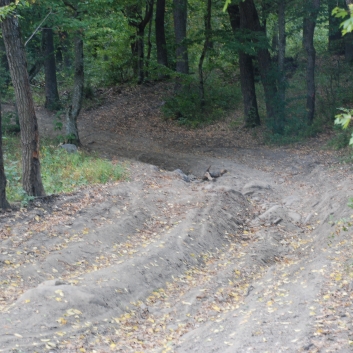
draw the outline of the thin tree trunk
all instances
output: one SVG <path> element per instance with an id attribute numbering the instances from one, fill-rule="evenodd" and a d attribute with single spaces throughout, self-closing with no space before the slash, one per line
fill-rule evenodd
<path id="1" fill-rule="evenodd" d="M 327 13 L 329 26 L 328 31 L 328 50 L 332 53 L 340 55 L 344 54 L 344 40 L 342 36 L 341 30 L 340 28 L 341 20 L 332 15 L 332 10 L 336 7 L 346 7 L 345 0 L 328 0 L 328 11 Z"/>
<path id="2" fill-rule="evenodd" d="M 68 53 L 69 49 L 69 37 L 68 32 L 64 31 L 59 31 L 58 33 L 59 41 L 59 45 L 57 46 L 56 55 L 56 59 L 58 63 L 63 64 L 64 64 L 65 68 L 69 68 L 71 65 L 71 60 Z"/>
<path id="3" fill-rule="evenodd" d="M 168 62 L 167 47 L 165 35 L 165 0 L 157 0 L 156 7 L 155 27 L 156 33 L 156 41 L 157 59 L 157 63 L 164 66 L 168 67 Z"/>
<path id="4" fill-rule="evenodd" d="M 29 71 L 29 79 L 31 83 L 33 80 L 40 71 L 43 66 L 44 62 L 42 57 L 40 57 L 31 68 Z"/>
<path id="5" fill-rule="evenodd" d="M 137 60 L 138 80 L 138 84 L 140 84 L 144 82 L 144 33 L 145 27 L 139 26 L 137 33 Z"/>
<path id="6" fill-rule="evenodd" d="M 80 141 L 79 136 L 77 125 L 77 119 L 79 115 L 82 105 L 83 98 L 84 80 L 84 66 L 83 47 L 83 43 L 82 34 L 79 32 L 77 32 L 74 38 L 75 60 L 74 87 L 72 97 L 72 102 L 67 111 L 66 116 L 66 129 L 67 141 L 76 145 L 80 145 Z"/>
<path id="7" fill-rule="evenodd" d="M 148 31 L 147 46 L 148 44 L 147 58 L 145 66 L 146 66 L 145 75 L 147 78 L 149 75 L 149 66 L 151 54 L 152 48 L 151 36 L 152 28 L 152 20 L 150 20 L 149 23 Z M 152 1 L 152 7 L 153 7 L 154 4 L 154 1 Z M 152 9 L 152 13 L 153 12 L 153 8 Z"/>
<path id="8" fill-rule="evenodd" d="M 186 42 L 187 15 L 187 0 L 173 0 L 173 6 L 174 28 L 176 44 L 176 73 L 187 74 L 189 73 L 188 52 Z M 176 91 L 180 90 L 182 86 L 180 81 L 181 80 L 177 79 L 175 90 Z"/>
<path id="9" fill-rule="evenodd" d="M 6 183 L 7 185 L 6 176 L 4 170 L 3 150 L 2 149 L 2 120 L 1 107 L 1 103 L 0 106 L 0 208 L 5 209 L 11 208 L 6 198 Z"/>
<path id="10" fill-rule="evenodd" d="M 43 48 L 44 60 L 45 82 L 45 94 L 46 98 L 45 103 L 45 108 L 52 110 L 56 110 L 60 108 L 60 103 L 57 85 L 56 67 L 56 63 L 54 51 L 54 45 L 53 32 L 52 28 L 42 28 L 42 36 Z"/>
<path id="11" fill-rule="evenodd" d="M 147 25 L 152 18 L 153 10 L 153 6 L 154 0 L 146 0 L 146 4 L 144 17 L 142 19 L 142 13 L 140 4 L 129 6 L 126 9 L 126 16 L 128 17 L 129 25 L 136 28 L 136 32 L 135 36 L 132 36 L 132 42 L 131 47 L 134 60 L 133 66 L 134 72 L 138 79 L 138 84 L 143 83 L 144 79 L 144 32 Z"/>
<path id="12" fill-rule="evenodd" d="M 37 122 L 27 69 L 25 54 L 21 39 L 18 20 L 15 16 L 10 15 L 1 22 L 2 35 L 4 39 L 8 60 L 17 103 L 21 132 L 22 158 L 22 179 L 23 187 L 27 194 L 33 196 L 41 196 L 45 195 L 40 172 L 39 149 L 39 135 Z M 10 0 L 0 0 L 0 6 L 10 5 Z"/>
<path id="13" fill-rule="evenodd" d="M 308 124 L 312 124 L 314 118 L 315 112 L 315 97 L 316 93 L 315 88 L 315 65 L 316 53 L 314 45 L 314 32 L 316 24 L 316 21 L 320 6 L 320 0 L 311 0 L 311 8 L 309 13 L 305 18 L 305 32 L 304 45 L 307 55 L 306 81 L 307 91 L 307 100 L 306 104 L 307 116 L 307 120 Z"/>
<path id="14" fill-rule="evenodd" d="M 207 51 L 209 49 L 211 41 L 211 27 L 212 5 L 212 0 L 207 0 L 207 8 L 205 18 L 205 40 L 202 52 L 199 60 L 199 64 L 198 68 L 199 72 L 199 88 L 200 96 L 201 107 L 202 109 L 205 105 L 205 93 L 204 84 L 203 65 L 205 57 L 206 57 Z"/>
<path id="15" fill-rule="evenodd" d="M 258 48 L 257 54 L 260 72 L 261 79 L 264 89 L 266 105 L 267 118 L 276 122 L 277 116 L 276 102 L 277 92 L 276 78 L 272 71 L 272 64 L 270 54 L 267 48 Z M 244 24 L 244 28 L 246 28 L 257 33 L 265 39 L 266 39 L 266 34 L 263 27 L 261 27 L 258 14 L 253 0 L 247 0 L 239 3 L 240 17 Z"/>
<path id="16" fill-rule="evenodd" d="M 353 61 L 353 34 L 351 31 L 344 36 L 345 50 L 345 58 L 348 63 L 352 63 Z M 353 4 L 353 0 L 345 0 L 345 4 L 347 9 L 349 10 L 349 5 Z"/>
<path id="17" fill-rule="evenodd" d="M 240 80 L 243 99 L 244 111 L 244 120 L 245 126 L 249 127 L 255 125 L 260 125 L 260 119 L 258 111 L 257 100 L 256 95 L 254 75 L 254 69 L 252 60 L 251 56 L 240 50 L 239 53 L 239 58 Z M 230 19 L 230 24 L 235 35 L 239 30 L 244 29 L 245 24 L 241 22 L 239 9 L 239 5 L 231 4 L 228 7 L 228 12 Z"/>
<path id="18" fill-rule="evenodd" d="M 285 119 L 285 93 L 286 87 L 285 64 L 285 58 L 286 42 L 285 19 L 285 0 L 279 0 L 278 7 L 278 68 L 278 91 L 279 103 L 278 101 L 279 107 L 279 122 L 284 123 Z"/>

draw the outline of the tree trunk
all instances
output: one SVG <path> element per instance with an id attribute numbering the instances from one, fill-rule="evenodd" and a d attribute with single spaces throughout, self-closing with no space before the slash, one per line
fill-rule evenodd
<path id="1" fill-rule="evenodd" d="M 148 48 L 147 55 L 145 75 L 146 79 L 149 75 L 149 66 L 151 54 L 152 48 L 151 36 L 152 28 L 152 20 L 149 21 L 148 34 L 147 42 Z M 152 1 L 152 6 L 154 5 Z M 152 10 L 153 12 L 153 9 Z"/>
<path id="2" fill-rule="evenodd" d="M 52 28 L 43 28 L 42 31 L 43 53 L 44 57 L 45 83 L 45 94 L 46 98 L 45 103 L 45 108 L 52 110 L 58 110 L 60 107 L 59 95 L 58 93 L 56 71 L 56 64 L 54 51 L 54 47 L 53 32 Z"/>
<path id="3" fill-rule="evenodd" d="M 25 54 L 21 39 L 18 21 L 17 17 L 9 15 L 1 24 L 2 34 L 4 39 L 11 75 L 17 103 L 21 132 L 22 158 L 22 179 L 23 187 L 27 194 L 33 196 L 41 196 L 45 195 L 40 172 L 39 149 L 39 138 L 38 127 L 27 69 Z M 10 0 L 0 0 L 0 6 L 10 5 Z"/>
<path id="4" fill-rule="evenodd" d="M 4 170 L 3 150 L 2 149 L 2 120 L 1 107 L 1 103 L 0 106 L 0 208 L 5 209 L 11 208 L 6 198 L 6 183 L 7 185 L 6 176 Z"/>
<path id="5" fill-rule="evenodd" d="M 174 15 L 174 28 L 176 44 L 176 73 L 189 74 L 188 56 L 188 52 L 186 42 L 187 15 L 187 0 L 174 0 L 173 17 Z"/>
<path id="6" fill-rule="evenodd" d="M 56 61 L 61 64 L 64 64 L 65 68 L 69 68 L 71 65 L 71 60 L 69 54 L 68 55 L 69 49 L 69 36 L 67 32 L 65 31 L 59 31 L 58 33 L 59 41 L 59 45 L 57 46 L 56 55 Z"/>
<path id="7" fill-rule="evenodd" d="M 165 0 L 157 0 L 156 9 L 155 25 L 156 35 L 156 41 L 157 59 L 157 63 L 164 66 L 168 67 L 168 59 L 166 42 L 165 33 Z"/>
<path id="8" fill-rule="evenodd" d="M 146 0 L 146 4 L 144 17 L 142 19 L 142 13 L 140 4 L 129 6 L 126 9 L 126 14 L 128 18 L 129 25 L 136 28 L 136 32 L 135 36 L 132 36 L 132 42 L 131 47 L 134 60 L 133 69 L 134 67 L 134 74 L 137 75 L 138 80 L 138 84 L 143 83 L 144 79 L 144 34 L 145 28 L 151 19 L 153 12 L 153 6 L 154 0 Z"/>
<path id="9" fill-rule="evenodd" d="M 257 50 L 257 55 L 259 66 L 261 79 L 264 89 L 266 105 L 267 118 L 270 120 L 276 121 L 277 117 L 276 101 L 277 93 L 276 78 L 273 72 L 271 58 L 268 49 L 262 47 Z M 266 41 L 266 34 L 263 28 L 260 24 L 259 17 L 253 0 L 247 0 L 239 3 L 240 17 L 244 24 L 244 27 L 259 34 Z"/>
<path id="10" fill-rule="evenodd" d="M 40 57 L 31 68 L 29 71 L 29 79 L 31 83 L 33 80 L 40 71 L 43 66 L 44 63 L 42 57 Z"/>
<path id="11" fill-rule="evenodd" d="M 211 43 L 211 27 L 212 5 L 212 0 L 207 0 L 207 8 L 205 18 L 205 40 L 202 52 L 200 57 L 198 69 L 199 71 L 199 87 L 200 97 L 201 107 L 202 109 L 205 105 L 205 94 L 204 85 L 203 64 L 204 60 Z"/>
<path id="12" fill-rule="evenodd" d="M 353 34 L 351 31 L 344 36 L 345 54 L 345 58 L 348 63 L 352 63 L 353 61 Z M 348 10 L 350 4 L 353 4 L 353 0 L 345 0 L 345 6 Z"/>
<path id="13" fill-rule="evenodd" d="M 329 25 L 328 36 L 328 50 L 332 53 L 339 55 L 343 55 L 345 50 L 344 45 L 344 39 L 341 32 L 340 25 L 342 20 L 332 16 L 332 10 L 336 7 L 346 7 L 346 4 L 344 0 L 328 0 L 328 13 L 327 13 Z"/>
<path id="14" fill-rule="evenodd" d="M 144 32 L 145 28 L 141 26 L 139 26 L 137 32 L 136 45 L 137 43 L 137 64 L 138 84 L 139 84 L 143 83 L 144 79 Z"/>
<path id="15" fill-rule="evenodd" d="M 79 32 L 77 32 L 74 38 L 75 60 L 74 87 L 72 97 L 72 104 L 68 107 L 66 115 L 66 137 L 68 142 L 75 144 L 79 146 L 80 142 L 78 130 L 77 125 L 77 119 L 79 115 L 82 105 L 83 98 L 84 80 L 84 66 L 83 47 L 83 43 L 82 34 Z"/>
<path id="16" fill-rule="evenodd" d="M 239 51 L 239 57 L 240 77 L 242 94 L 243 98 L 244 112 L 244 120 L 245 126 L 249 126 L 260 125 L 260 119 L 258 111 L 257 100 L 256 95 L 254 75 L 254 69 L 252 59 L 252 57 L 243 51 Z M 239 6 L 231 3 L 228 7 L 228 11 L 230 19 L 231 26 L 234 33 L 235 33 L 241 29 L 243 29 L 244 23 L 241 23 L 240 19 Z"/>
<path id="17" fill-rule="evenodd" d="M 285 120 L 285 93 L 286 87 L 285 64 L 286 37 L 285 26 L 285 0 L 279 0 L 278 7 L 278 94 L 279 100 L 278 104 L 279 104 L 278 110 L 279 118 L 278 120 L 283 124 Z M 282 130 L 283 126 L 279 128 Z"/>
<path id="18" fill-rule="evenodd" d="M 320 6 L 320 0 L 311 0 L 311 10 L 307 14 L 304 21 L 305 27 L 305 38 L 303 38 L 304 43 L 304 47 L 307 54 L 306 83 L 307 89 L 307 100 L 306 104 L 307 116 L 307 121 L 310 126 L 313 122 L 315 111 L 315 93 L 316 95 L 315 86 L 315 63 L 316 53 L 314 45 L 314 32 L 316 24 L 316 21 Z"/>

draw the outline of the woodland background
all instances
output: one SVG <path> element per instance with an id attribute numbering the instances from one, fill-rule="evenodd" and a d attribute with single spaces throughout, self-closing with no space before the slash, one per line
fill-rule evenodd
<path id="1" fill-rule="evenodd" d="M 234 128 L 251 128 L 261 124 L 265 128 L 267 140 L 272 143 L 287 143 L 316 134 L 328 128 L 332 129 L 337 108 L 346 107 L 348 114 L 351 103 L 351 64 L 353 60 L 353 39 L 349 21 L 342 34 L 341 22 L 350 17 L 350 0 L 329 0 L 227 1 L 145 0 L 117 1 L 113 0 L 69 1 L 63 0 L 17 1 L 1 0 L 2 38 L 0 42 L 0 89 L 3 102 L 16 102 L 17 113 L 5 115 L 3 126 L 5 133 L 21 132 L 22 154 L 22 185 L 27 195 L 40 196 L 45 194 L 40 173 L 38 128 L 33 104 L 39 104 L 57 112 L 56 127 L 63 130 L 63 141 L 80 145 L 77 121 L 83 103 L 95 99 L 100 88 L 124 85 L 146 85 L 161 81 L 174 82 L 174 94 L 166 97 L 161 106 L 165 119 L 172 119 L 178 124 L 198 128 L 222 118 L 231 111 L 243 107 L 243 122 L 234 122 Z M 0 160 L 2 205 L 6 207 L 4 162 Z M 338 134 L 334 143 L 339 147 L 349 144 L 349 130 Z"/>

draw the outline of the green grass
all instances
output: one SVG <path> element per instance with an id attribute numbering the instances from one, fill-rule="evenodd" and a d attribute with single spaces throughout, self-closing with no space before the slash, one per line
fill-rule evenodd
<path id="1" fill-rule="evenodd" d="M 41 171 L 44 187 L 47 194 L 71 192 L 84 185 L 101 184 L 119 180 L 124 177 L 124 170 L 122 166 L 108 160 L 93 156 L 81 151 L 77 153 L 68 153 L 63 149 L 45 142 L 41 148 Z M 24 201 L 28 200 L 27 194 L 23 191 L 21 181 L 21 158 L 20 141 L 18 137 L 14 136 L 7 136 L 4 140 L 4 148 L 5 170 L 8 184 L 7 187 L 7 196 L 9 201 Z"/>

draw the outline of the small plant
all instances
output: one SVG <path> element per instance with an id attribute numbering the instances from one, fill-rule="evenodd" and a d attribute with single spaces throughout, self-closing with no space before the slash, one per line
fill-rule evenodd
<path id="1" fill-rule="evenodd" d="M 353 118 L 353 109 L 342 108 L 338 108 L 342 113 L 336 115 L 335 118 L 335 123 L 336 125 L 340 125 L 343 129 L 347 129 L 349 127 L 350 123 Z M 349 145 L 353 145 L 353 132 L 349 141 Z"/>

